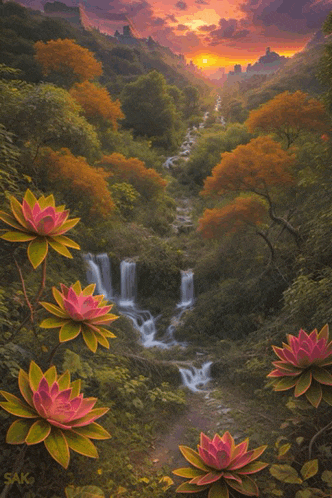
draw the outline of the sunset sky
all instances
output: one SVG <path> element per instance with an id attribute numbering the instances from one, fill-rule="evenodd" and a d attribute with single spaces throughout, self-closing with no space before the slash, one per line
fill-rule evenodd
<path id="1" fill-rule="evenodd" d="M 222 66 L 228 71 L 235 63 L 246 64 L 254 62 L 263 54 L 268 46 L 281 55 L 290 56 L 303 48 L 307 42 L 319 28 L 332 8 L 332 0 L 154 0 L 61 0 L 68 5 L 77 5 L 79 1 L 83 2 L 84 9 L 92 24 L 102 31 L 113 35 L 116 28 L 121 32 L 127 16 L 137 35 L 143 37 L 152 36 L 158 43 L 169 47 L 176 53 L 183 53 L 189 62 L 191 58 L 197 66 L 203 69 L 215 70 Z M 25 4 L 35 5 L 36 1 L 44 2 L 47 0 L 23 0 Z"/>

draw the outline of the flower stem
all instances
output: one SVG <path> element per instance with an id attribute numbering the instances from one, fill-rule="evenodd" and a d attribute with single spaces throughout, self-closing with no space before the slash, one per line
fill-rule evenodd
<path id="1" fill-rule="evenodd" d="M 310 441 L 308 450 L 309 460 L 311 460 L 312 452 L 312 447 L 316 439 L 326 430 L 332 427 L 332 422 L 329 422 L 328 424 L 321 429 L 312 437 Z M 1 495 L 0 497 L 1 498 Z"/>
<path id="2" fill-rule="evenodd" d="M 49 362 L 49 367 L 53 366 L 52 365 L 52 361 L 55 354 L 57 350 L 61 344 L 60 341 L 53 349 L 51 352 L 48 362 Z"/>

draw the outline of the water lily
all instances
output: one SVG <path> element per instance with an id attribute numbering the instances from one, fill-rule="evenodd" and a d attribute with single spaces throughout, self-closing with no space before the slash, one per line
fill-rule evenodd
<path id="1" fill-rule="evenodd" d="M 209 489 L 208 498 L 229 498 L 229 488 L 233 489 L 242 494 L 248 496 L 258 496 L 259 492 L 256 483 L 247 475 L 255 473 L 265 468 L 268 464 L 263 462 L 258 461 L 254 462 L 265 450 L 267 446 L 263 446 L 247 452 L 249 439 L 247 439 L 236 446 L 234 440 L 230 433 L 226 431 L 223 436 L 217 434 L 211 439 L 203 433 L 201 433 L 197 452 L 186 446 L 179 446 L 179 448 L 185 458 L 192 464 L 194 468 L 181 468 L 173 471 L 174 474 L 183 477 L 189 478 L 190 480 L 180 485 L 175 492 L 184 493 L 196 493 L 203 490 Z"/>
<path id="2" fill-rule="evenodd" d="M 0 211 L 0 219 L 15 229 L 15 231 L 8 231 L 3 234 L 1 238 L 8 241 L 17 242 L 29 242 L 28 251 L 28 257 L 34 268 L 37 268 L 47 256 L 49 244 L 56 251 L 62 255 L 72 259 L 72 256 L 68 248 L 80 249 L 79 245 L 64 235 L 69 230 L 75 226 L 78 222 L 80 218 L 76 218 L 68 220 L 69 210 L 65 210 L 65 206 L 55 206 L 55 202 L 53 194 L 47 197 L 42 196 L 37 200 L 33 193 L 28 189 L 25 194 L 22 204 L 13 196 L 10 199 L 12 214 Z"/>
<path id="3" fill-rule="evenodd" d="M 68 370 L 58 377 L 55 366 L 48 369 L 44 374 L 38 365 L 32 361 L 28 373 L 21 369 L 18 378 L 19 388 L 25 402 L 13 395 L 4 391 L 0 391 L 6 401 L 0 402 L 0 406 L 8 412 L 20 418 L 9 427 L 5 441 L 10 444 L 23 444 L 32 445 L 43 442 L 47 450 L 54 459 L 65 468 L 69 466 L 70 454 L 70 449 L 88 457 L 97 458 L 99 453 L 90 439 L 107 439 L 111 437 L 109 433 L 94 421 L 107 412 L 110 408 L 94 408 L 98 398 L 84 398 L 80 392 L 81 380 L 70 381 L 70 374 Z"/>
<path id="4" fill-rule="evenodd" d="M 274 351 L 280 360 L 273 362 L 273 364 L 276 368 L 267 376 L 274 379 L 274 391 L 284 391 L 295 387 L 295 398 L 305 394 L 306 398 L 313 406 L 318 407 L 323 398 L 328 404 L 332 404 L 332 376 L 326 367 L 332 366 L 332 341 L 329 343 L 329 328 L 326 324 L 318 334 L 316 329 L 309 334 L 301 329 L 298 337 L 291 335 L 287 336 L 288 344 L 283 343 L 283 348 L 272 346 Z"/>
<path id="5" fill-rule="evenodd" d="M 39 326 L 43 328 L 56 328 L 60 327 L 59 338 L 60 342 L 65 342 L 74 339 L 81 333 L 85 342 L 89 349 L 94 353 L 97 349 L 98 343 L 109 349 L 109 344 L 107 338 L 115 338 L 114 334 L 104 327 L 119 317 L 109 312 L 113 305 L 107 305 L 103 295 L 93 295 L 95 288 L 95 284 L 91 284 L 82 290 L 79 280 L 74 285 L 69 288 L 62 284 L 60 284 L 62 292 L 53 287 L 52 292 L 58 306 L 51 303 L 41 302 L 42 306 L 55 316 L 55 317 L 45 319 Z"/>

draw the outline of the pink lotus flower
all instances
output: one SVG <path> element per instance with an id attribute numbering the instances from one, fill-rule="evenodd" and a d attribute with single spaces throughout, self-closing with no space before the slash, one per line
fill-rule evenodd
<path id="1" fill-rule="evenodd" d="M 30 365 L 29 374 L 20 369 L 19 376 L 19 388 L 26 403 L 15 396 L 4 391 L 0 391 L 6 401 L 0 403 L 0 406 L 10 413 L 19 417 L 10 427 L 7 433 L 6 442 L 10 444 L 20 444 L 24 443 L 31 445 L 39 443 L 43 441 L 47 450 L 54 459 L 64 467 L 68 467 L 70 456 L 69 452 L 70 448 L 79 453 L 94 458 L 98 457 L 97 449 L 89 439 L 106 439 L 110 437 L 109 433 L 94 421 L 107 412 L 109 408 L 94 408 L 97 398 L 84 398 L 80 392 L 81 380 L 70 382 L 70 375 L 68 371 L 58 377 L 54 365 L 43 374 L 38 365 L 32 361 Z"/>
<path id="2" fill-rule="evenodd" d="M 68 220 L 69 210 L 65 210 L 63 206 L 55 206 L 55 201 L 53 195 L 46 197 L 42 196 L 38 200 L 28 188 L 23 200 L 22 205 L 13 197 L 11 197 L 11 203 L 12 215 L 0 211 L 0 219 L 17 230 L 4 233 L 1 237 L 5 240 L 15 242 L 30 242 L 28 248 L 28 256 L 31 263 L 35 269 L 44 260 L 48 252 L 48 245 L 62 255 L 73 258 L 67 247 L 80 249 L 79 245 L 63 235 L 69 230 L 75 226 L 78 222 L 79 218 Z"/>
<path id="3" fill-rule="evenodd" d="M 301 329 L 298 337 L 287 335 L 288 344 L 283 343 L 283 348 L 272 346 L 274 351 L 281 361 L 272 362 L 276 369 L 271 372 L 268 377 L 274 378 L 274 391 L 283 391 L 295 387 L 295 398 L 305 394 L 308 401 L 317 408 L 323 398 L 328 404 L 332 404 L 332 375 L 325 367 L 332 366 L 332 341 L 329 343 L 329 332 L 328 325 L 325 325 L 318 335 L 316 329 L 309 334 Z"/>
<path id="4" fill-rule="evenodd" d="M 254 462 L 265 450 L 267 446 L 262 446 L 251 451 L 247 451 L 249 439 L 235 446 L 234 440 L 229 432 L 225 432 L 222 437 L 216 434 L 211 441 L 203 432 L 200 436 L 200 445 L 198 445 L 198 453 L 186 446 L 178 446 L 184 457 L 196 468 L 181 468 L 172 472 L 176 475 L 189 478 L 191 480 L 182 484 L 177 488 L 176 492 L 183 493 L 195 493 L 209 488 L 208 498 L 216 497 L 225 498 L 229 497 L 229 487 L 247 496 L 258 496 L 259 492 L 256 484 L 248 475 L 259 471 L 269 465 L 260 461 Z"/>
<path id="5" fill-rule="evenodd" d="M 119 317 L 109 312 L 113 305 L 107 305 L 103 295 L 93 296 L 95 288 L 95 284 L 91 284 L 82 290 L 80 282 L 78 280 L 73 286 L 69 288 L 60 283 L 62 293 L 55 288 L 52 289 L 53 295 L 59 306 L 50 303 L 42 302 L 40 304 L 56 317 L 48 318 L 43 321 L 39 326 L 43 328 L 56 328 L 60 327 L 59 338 L 60 342 L 65 342 L 74 339 L 82 332 L 83 338 L 89 349 L 94 353 L 97 349 L 98 343 L 109 349 L 109 344 L 107 338 L 113 338 L 116 336 L 104 327 Z"/>

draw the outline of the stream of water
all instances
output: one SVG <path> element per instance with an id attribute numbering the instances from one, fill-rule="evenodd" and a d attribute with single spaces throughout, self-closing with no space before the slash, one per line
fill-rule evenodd
<path id="1" fill-rule="evenodd" d="M 174 346 L 186 347 L 188 344 L 178 342 L 174 337 L 174 333 L 179 322 L 184 312 L 192 308 L 195 300 L 194 295 L 194 275 L 192 270 L 181 271 L 180 301 L 176 306 L 174 314 L 169 325 L 163 335 L 159 338 L 157 338 L 158 331 L 156 325 L 157 318 L 153 317 L 150 311 L 140 309 L 136 303 L 137 295 L 136 262 L 130 259 L 123 260 L 120 264 L 120 295 L 116 295 L 112 289 L 111 270 L 111 265 L 107 254 L 93 255 L 89 253 L 84 255 L 87 269 L 87 279 L 89 283 L 96 283 L 96 287 L 97 293 L 102 293 L 108 299 L 117 303 L 120 313 L 126 316 L 132 321 L 133 325 L 140 333 L 142 345 L 147 348 L 153 347 L 157 347 L 161 349 L 168 349 Z M 206 362 L 199 368 L 192 366 L 188 369 L 184 368 L 179 368 L 184 385 L 194 392 L 198 391 L 210 381 L 210 370 L 211 362 Z"/>

